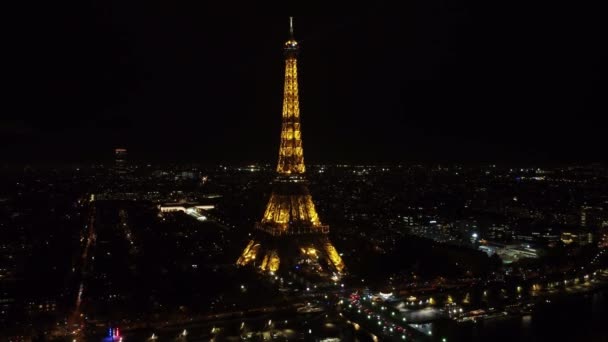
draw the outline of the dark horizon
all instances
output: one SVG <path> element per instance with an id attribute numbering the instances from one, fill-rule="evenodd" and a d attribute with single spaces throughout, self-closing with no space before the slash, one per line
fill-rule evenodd
<path id="1" fill-rule="evenodd" d="M 556 15 L 530 13 L 514 15 L 513 11 L 472 3 L 452 2 L 438 5 L 415 2 L 406 13 L 388 5 L 374 5 L 365 12 L 347 16 L 295 16 L 295 35 L 302 47 L 299 62 L 304 151 L 306 163 L 492 162 L 545 164 L 575 162 L 606 162 L 604 128 L 595 116 L 607 112 L 606 94 L 606 47 L 600 43 L 607 24 L 598 17 L 577 18 L 573 13 L 566 22 Z M 118 2 L 61 8 L 54 4 L 41 16 L 33 15 L 20 23 L 16 38 L 15 105 L 0 121 L 3 162 L 87 162 L 111 160 L 114 147 L 126 147 L 132 160 L 215 163 L 261 162 L 275 164 L 278 149 L 284 65 L 281 48 L 288 35 L 288 15 L 262 18 L 252 15 L 223 15 L 210 9 L 178 4 L 136 6 Z"/>

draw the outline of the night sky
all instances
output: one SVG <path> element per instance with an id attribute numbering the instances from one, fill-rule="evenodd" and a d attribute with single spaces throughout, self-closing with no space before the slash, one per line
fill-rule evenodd
<path id="1" fill-rule="evenodd" d="M 307 162 L 406 162 L 429 161 L 553 162 L 606 161 L 606 127 L 603 118 L 608 112 L 606 34 L 608 27 L 602 11 L 542 8 L 527 4 L 517 8 L 466 1 L 410 1 L 398 7 L 378 4 L 340 14 L 312 15 L 294 13 L 296 37 L 302 48 L 299 60 L 300 92 L 305 157 Z M 120 1 L 102 1 L 65 5 L 50 3 L 34 11 L 28 10 L 11 28 L 5 51 L 9 56 L 8 97 L 0 121 L 1 152 L 7 161 L 110 161 L 114 147 L 127 147 L 132 159 L 160 161 L 228 162 L 275 162 L 278 149 L 284 64 L 281 47 L 288 35 L 288 13 L 272 15 L 252 10 L 237 12 L 174 1 L 155 4 Z"/>

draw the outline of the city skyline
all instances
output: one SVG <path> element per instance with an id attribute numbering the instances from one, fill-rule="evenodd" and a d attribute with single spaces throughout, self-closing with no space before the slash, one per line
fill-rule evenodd
<path id="1" fill-rule="evenodd" d="M 553 19 L 522 15 L 512 22 L 511 11 L 483 17 L 477 4 L 454 3 L 449 5 L 413 4 L 405 14 L 385 4 L 375 4 L 367 12 L 341 16 L 302 16 L 298 22 L 304 48 L 305 75 L 302 79 L 308 156 L 310 162 L 414 162 L 419 161 L 604 162 L 602 128 L 594 120 L 596 113 L 605 112 L 604 94 L 606 69 L 600 61 L 606 48 L 594 43 L 605 23 L 593 19 L 577 21 L 569 31 Z M 7 161 L 49 160 L 80 161 L 108 160 L 114 147 L 128 147 L 134 160 L 218 162 L 273 162 L 272 150 L 279 142 L 272 134 L 281 124 L 273 114 L 280 110 L 280 58 L 277 54 L 284 15 L 259 20 L 250 15 L 212 16 L 209 10 L 169 5 L 169 11 L 151 5 L 141 12 L 129 5 L 103 4 L 98 7 L 48 8 L 56 16 L 32 17 L 29 28 L 18 33 L 30 43 L 14 51 L 24 55 L 18 62 L 25 73 L 15 74 L 16 106 L 0 122 L 3 151 Z"/>
<path id="2" fill-rule="evenodd" d="M 50 6 L 42 19 L 19 33 L 29 37 L 22 63 L 28 67 L 11 87 L 18 91 L 16 115 L 0 119 L 0 293 L 0 340 L 27 342 L 232 341 L 307 341 L 524 342 L 605 340 L 608 335 L 608 167 L 604 154 L 604 128 L 594 116 L 608 106 L 601 95 L 606 86 L 602 47 L 592 44 L 604 22 L 586 20 L 574 29 L 544 9 L 542 20 L 529 8 L 515 18 L 500 4 L 485 5 L 451 0 L 437 4 L 410 1 L 402 9 L 377 2 L 363 12 L 337 16 L 267 17 L 253 14 L 225 16 L 201 4 L 133 5 L 125 2 Z"/>

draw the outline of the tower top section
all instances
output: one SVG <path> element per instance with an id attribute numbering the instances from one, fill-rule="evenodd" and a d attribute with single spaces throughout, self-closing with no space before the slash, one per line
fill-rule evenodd
<path id="1" fill-rule="evenodd" d="M 288 18 L 290 19 L 290 38 L 293 38 L 294 34 L 293 23 L 293 17 Z"/>
<path id="2" fill-rule="evenodd" d="M 284 46 L 284 50 L 286 54 L 286 56 L 290 57 L 291 56 L 295 56 L 298 51 L 298 43 L 295 39 L 294 36 L 294 32 L 293 17 L 289 17 L 290 21 L 289 32 L 289 38 L 286 42 Z"/>
<path id="3" fill-rule="evenodd" d="M 299 98 L 298 91 L 297 60 L 298 44 L 293 36 L 293 18 L 290 16 L 290 39 L 284 44 L 285 62 L 285 72 L 281 139 L 277 171 L 280 176 L 286 176 L 295 179 L 293 176 L 303 176 L 305 169 L 301 136 L 300 117 Z"/>

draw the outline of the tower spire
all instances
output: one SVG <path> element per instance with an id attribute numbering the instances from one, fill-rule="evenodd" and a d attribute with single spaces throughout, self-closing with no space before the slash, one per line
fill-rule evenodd
<path id="1" fill-rule="evenodd" d="M 285 72 L 281 139 L 277 171 L 281 176 L 297 175 L 302 176 L 305 171 L 300 124 L 300 114 L 298 90 L 297 62 L 298 46 L 297 42 L 293 37 L 293 17 L 290 17 L 290 38 L 285 44 L 284 48 L 285 58 Z"/>

